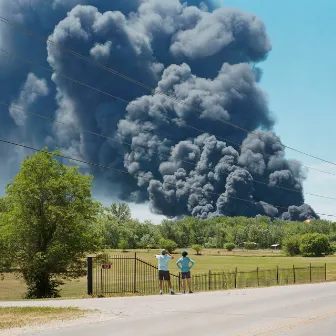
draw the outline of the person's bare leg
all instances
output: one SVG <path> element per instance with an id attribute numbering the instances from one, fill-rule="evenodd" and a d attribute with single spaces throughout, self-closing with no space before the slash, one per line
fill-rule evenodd
<path id="1" fill-rule="evenodd" d="M 187 280 L 189 291 L 190 292 L 192 292 L 191 287 L 191 279 L 190 278 L 188 279 Z"/>
<path id="2" fill-rule="evenodd" d="M 183 279 L 182 282 L 182 287 L 184 294 L 186 290 L 186 279 Z"/>
<path id="3" fill-rule="evenodd" d="M 172 285 L 170 280 L 166 281 L 168 282 L 168 284 L 171 294 L 175 294 L 173 290 Z"/>
<path id="4" fill-rule="evenodd" d="M 162 294 L 163 288 L 163 282 L 161 279 L 159 282 L 160 290 L 160 294 Z"/>

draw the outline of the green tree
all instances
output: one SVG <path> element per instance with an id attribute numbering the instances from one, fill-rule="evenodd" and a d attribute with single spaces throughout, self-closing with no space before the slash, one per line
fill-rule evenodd
<path id="1" fill-rule="evenodd" d="M 150 249 L 154 248 L 156 244 L 154 239 L 150 234 L 146 234 L 142 236 L 138 245 L 139 245 L 140 248 L 145 249 Z"/>
<path id="2" fill-rule="evenodd" d="M 77 278 L 83 274 L 83 258 L 87 252 L 95 252 L 100 246 L 100 234 L 95 225 L 99 208 L 99 204 L 92 199 L 91 193 L 92 177 L 80 174 L 77 167 L 69 167 L 62 164 L 55 158 L 60 152 L 49 152 L 45 149 L 23 161 L 20 171 L 10 183 L 6 189 L 8 208 L 5 229 L 5 243 L 8 248 L 8 254 L 12 265 L 19 268 L 28 287 L 27 298 L 34 298 L 57 297 L 59 293 L 59 287 L 65 279 Z"/>
<path id="3" fill-rule="evenodd" d="M 113 203 L 108 209 L 110 217 L 116 221 L 119 225 L 124 223 L 127 221 L 131 220 L 131 213 L 129 205 L 126 203 Z"/>
<path id="4" fill-rule="evenodd" d="M 205 247 L 209 249 L 216 248 L 218 248 L 217 244 L 217 240 L 216 237 L 209 237 L 208 241 L 205 243 Z"/>
<path id="5" fill-rule="evenodd" d="M 303 255 L 306 256 L 314 256 L 319 257 L 323 255 L 324 254 L 329 254 L 331 250 L 331 248 L 329 240 L 327 235 L 316 233 L 309 233 L 302 236 L 301 241 L 300 249 Z"/>
<path id="6" fill-rule="evenodd" d="M 203 251 L 203 246 L 199 244 L 194 244 L 193 246 L 192 244 L 192 249 L 195 250 L 195 251 L 197 255 L 201 255 L 202 249 Z"/>
<path id="7" fill-rule="evenodd" d="M 0 280 L 2 280 L 4 276 L 4 273 L 9 271 L 11 267 L 11 261 L 10 256 L 8 252 L 10 251 L 10 245 L 8 228 L 3 225 L 1 226 L 0 227 L 0 275 Z"/>
<path id="8" fill-rule="evenodd" d="M 109 248 L 114 248 L 114 249 L 118 248 L 120 238 L 119 227 L 116 221 L 110 220 L 106 214 L 102 214 L 98 220 L 98 224 L 101 228 L 103 237 L 103 246 Z"/>
<path id="9" fill-rule="evenodd" d="M 288 256 L 293 256 L 298 255 L 301 253 L 300 246 L 300 236 L 298 235 L 293 235 L 295 236 L 290 236 L 285 238 L 283 241 L 283 248 L 285 252 Z"/>
<path id="10" fill-rule="evenodd" d="M 5 213 L 8 211 L 8 203 L 6 198 L 4 197 L 0 197 L 0 214 Z"/>
<path id="11" fill-rule="evenodd" d="M 229 251 L 233 251 L 235 249 L 236 245 L 234 243 L 230 242 L 231 243 L 226 243 L 224 247 L 225 247 L 225 249 Z"/>
<path id="12" fill-rule="evenodd" d="M 177 248 L 178 247 L 176 243 L 172 240 L 168 239 L 161 239 L 160 244 L 160 245 L 162 249 L 166 249 L 169 253 L 173 253 Z"/>

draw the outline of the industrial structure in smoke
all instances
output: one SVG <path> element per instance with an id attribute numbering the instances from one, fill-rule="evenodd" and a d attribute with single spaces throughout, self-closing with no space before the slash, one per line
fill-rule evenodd
<path id="1" fill-rule="evenodd" d="M 94 170 L 97 185 L 123 200 L 141 203 L 149 202 L 152 212 L 170 217 L 191 215 L 203 218 L 214 216 L 254 216 L 259 215 L 294 220 L 302 220 L 318 218 L 312 208 L 304 203 L 303 188 L 304 173 L 299 164 L 285 157 L 285 148 L 272 129 L 275 121 L 269 109 L 266 95 L 259 85 L 263 73 L 258 64 L 266 59 L 272 47 L 264 23 L 255 15 L 231 8 L 217 8 L 211 1 L 113 0 L 32 0 L 28 2 L 0 0 L 1 15 L 87 57 L 128 76 L 145 85 L 137 85 L 71 55 L 51 44 L 44 43 L 2 22 L 0 28 L 0 45 L 53 70 L 53 76 L 29 64 L 0 54 L 0 78 L 2 85 L 0 98 L 24 109 L 38 112 L 73 125 L 69 127 L 51 124 L 23 113 L 14 108 L 6 109 L 1 107 L 0 121 L 1 132 L 11 139 L 38 146 L 61 147 L 64 153 L 115 168 L 127 170 L 130 174 L 125 176 Z M 7 179 L 18 167 L 22 154 L 2 145 L 2 176 Z M 131 102 L 127 104 L 67 80 L 60 73 Z M 80 131 L 79 126 L 118 140 L 107 140 Z M 226 123 L 232 123 L 254 132 L 249 134 Z"/>

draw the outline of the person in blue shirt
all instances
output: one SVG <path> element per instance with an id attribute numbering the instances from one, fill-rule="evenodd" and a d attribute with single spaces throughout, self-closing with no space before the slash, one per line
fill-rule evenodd
<path id="1" fill-rule="evenodd" d="M 157 255 L 155 256 L 158 261 L 159 278 L 160 294 L 161 296 L 163 293 L 163 281 L 167 281 L 170 291 L 171 295 L 175 294 L 173 289 L 172 287 L 169 270 L 168 265 L 169 260 L 171 260 L 175 258 L 169 254 L 164 248 L 161 252 L 161 255 Z"/>
<path id="2" fill-rule="evenodd" d="M 182 251 L 182 258 L 179 259 L 176 263 L 176 264 L 180 270 L 182 275 L 182 282 L 183 294 L 185 294 L 186 290 L 186 280 L 187 280 L 189 291 L 189 293 L 193 293 L 191 289 L 191 274 L 190 269 L 194 266 L 195 262 L 191 259 L 188 256 L 188 252 L 184 251 L 183 253 Z"/>

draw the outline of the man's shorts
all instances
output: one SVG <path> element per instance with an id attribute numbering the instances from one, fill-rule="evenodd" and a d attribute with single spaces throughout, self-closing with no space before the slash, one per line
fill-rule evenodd
<path id="1" fill-rule="evenodd" d="M 191 272 L 184 272 L 180 273 L 182 274 L 182 279 L 190 279 L 191 277 Z"/>
<path id="2" fill-rule="evenodd" d="M 165 280 L 169 281 L 170 279 L 170 275 L 169 271 L 161 270 L 159 270 L 159 280 Z"/>

